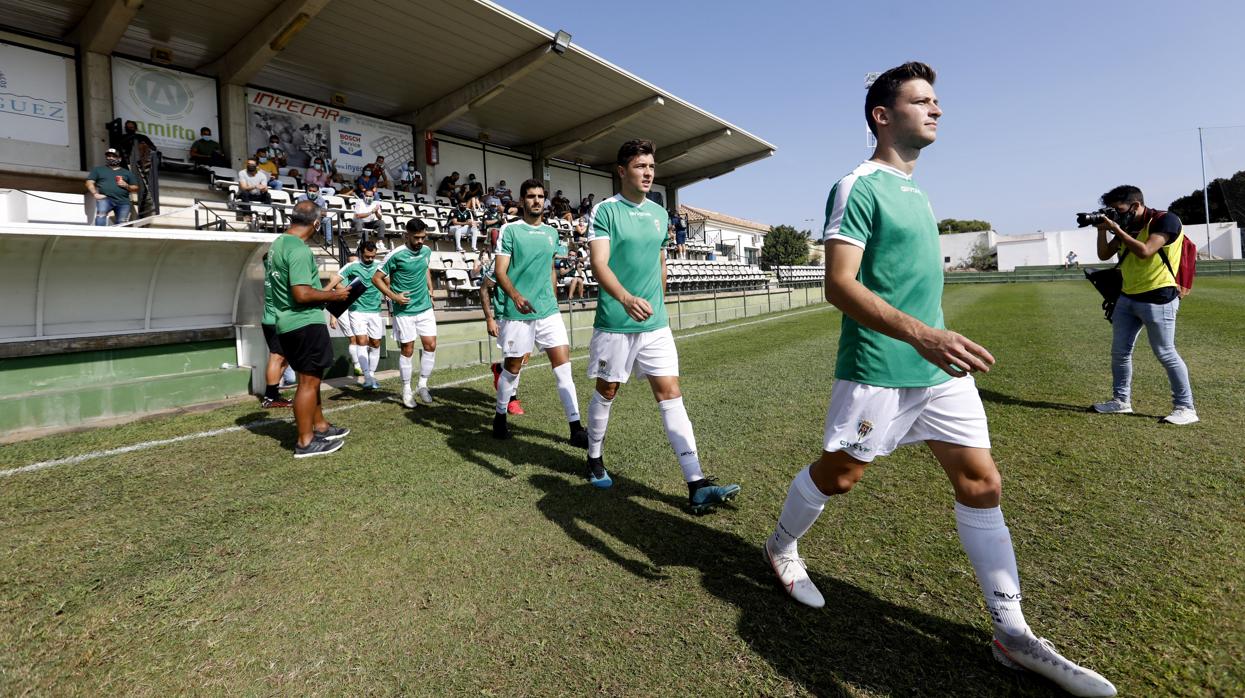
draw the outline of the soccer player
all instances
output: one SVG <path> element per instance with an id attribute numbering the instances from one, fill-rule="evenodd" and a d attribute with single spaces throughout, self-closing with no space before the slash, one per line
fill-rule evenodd
<path id="1" fill-rule="evenodd" d="M 406 224 L 404 240 L 406 244 L 387 255 L 381 267 L 373 275 L 373 285 L 393 303 L 391 314 L 395 338 L 400 346 L 399 369 L 403 387 L 402 403 L 408 408 L 414 408 L 416 403 L 412 393 L 411 383 L 415 339 L 419 339 L 423 348 L 417 390 L 419 402 L 430 406 L 432 399 L 427 382 L 435 363 L 436 339 L 436 324 L 431 295 L 431 280 L 430 269 L 431 249 L 426 244 L 426 225 L 421 218 L 412 218 Z"/>
<path id="2" fill-rule="evenodd" d="M 588 378 L 597 380 L 589 405 L 587 476 L 592 485 L 608 489 L 613 483 L 603 464 L 603 444 L 611 406 L 621 383 L 626 382 L 632 373 L 648 379 L 662 417 L 666 435 L 676 455 L 688 487 L 690 508 L 698 514 L 737 496 L 739 485 L 719 486 L 702 474 L 693 430 L 680 391 L 678 357 L 664 302 L 666 274 L 665 257 L 669 219 L 663 207 L 647 198 L 655 176 L 655 150 L 652 143 L 643 139 L 625 142 L 618 151 L 616 169 L 621 181 L 621 193 L 592 206 L 588 227 L 593 272 L 601 290 L 589 350 Z"/>
<path id="3" fill-rule="evenodd" d="M 362 383 L 366 382 L 360 361 L 360 354 L 366 352 L 367 342 L 360 342 L 352 333 L 351 309 L 347 309 L 336 319 L 349 341 L 348 348 L 349 356 L 354 374 Z M 330 277 L 328 288 L 334 288 L 341 279 L 341 272 L 346 267 L 342 267 L 338 272 Z M 358 262 L 360 256 L 356 253 L 350 253 L 347 258 L 347 265 Z M 330 326 L 334 325 L 330 317 Z"/>
<path id="4" fill-rule="evenodd" d="M 350 292 L 343 288 L 325 291 L 322 287 L 314 255 L 305 242 L 320 228 L 320 211 L 314 203 L 305 201 L 293 206 L 288 231 L 276 237 L 270 248 L 270 277 L 276 314 L 275 323 L 281 348 L 299 380 L 293 406 L 298 435 L 294 453 L 295 459 L 323 455 L 338 450 L 350 430 L 332 425 L 325 420 L 320 405 L 320 384 L 324 372 L 333 362 L 333 352 L 322 308 L 323 302 L 347 300 Z"/>
<path id="5" fill-rule="evenodd" d="M 273 287 L 271 282 L 269 254 L 265 254 L 263 258 L 264 274 L 264 309 L 261 325 L 269 353 L 266 369 L 266 387 L 264 395 L 261 399 L 261 406 L 267 409 L 292 407 L 293 403 L 281 396 L 279 390 L 286 362 L 279 340 L 276 328 L 276 312 L 273 296 Z"/>
<path id="6" fill-rule="evenodd" d="M 588 435 L 581 422 L 570 362 L 569 339 L 556 300 L 556 279 L 553 262 L 559 243 L 557 230 L 541 222 L 545 197 L 543 183 L 530 178 L 520 185 L 520 201 L 523 212 L 522 220 L 506 224 L 501 230 L 494 269 L 497 285 L 502 289 L 499 337 L 504 359 L 497 387 L 496 411 L 493 424 L 493 438 L 506 439 L 512 435 L 507 422 L 508 404 L 525 357 L 535 349 L 543 350 L 549 358 L 570 432 L 570 444 L 583 448 L 588 446 Z"/>
<path id="7" fill-rule="evenodd" d="M 497 346 L 501 351 L 499 318 L 501 314 L 503 292 L 497 284 L 494 272 L 494 264 L 490 262 L 484 266 L 481 272 L 481 288 L 482 308 L 486 323 L 486 329 L 489 336 L 499 339 Z M 518 387 L 522 372 L 515 375 L 507 406 L 507 413 L 513 415 L 521 415 L 525 414 L 518 396 Z M 495 391 L 499 386 L 502 369 L 502 363 L 495 362 L 489 365 L 493 375 Z M 522 366 L 526 366 L 530 357 L 530 352 L 522 356 Z"/>
<path id="8" fill-rule="evenodd" d="M 364 284 L 366 290 L 347 311 L 348 317 L 343 323 L 343 328 L 352 341 L 350 348 L 356 364 L 361 370 L 363 387 L 370 390 L 380 388 L 374 374 L 379 362 L 381 341 L 384 333 L 384 321 L 380 314 L 382 297 L 380 292 L 373 283 L 373 278 L 379 266 L 376 262 L 377 250 L 375 241 L 365 241 L 360 247 L 359 259 L 348 264 L 338 272 L 347 286 L 357 278 Z"/>
<path id="9" fill-rule="evenodd" d="M 821 457 L 795 475 L 776 528 L 763 550 L 784 588 L 797 601 L 816 608 L 825 604 L 797 552 L 797 541 L 813 524 L 831 496 L 851 491 L 870 462 L 904 444 L 924 442 L 947 473 L 955 493 L 954 509 L 960 541 L 975 571 L 994 625 L 993 654 L 1006 667 L 1036 671 L 1077 696 L 1110 696 L 1116 691 L 1105 678 L 1058 655 L 1049 641 L 1037 637 L 1025 622 L 1013 545 L 1000 508 L 1001 478 L 991 454 L 986 417 L 971 373 L 988 371 L 994 360 L 987 350 L 944 326 L 941 305 L 943 281 L 937 224 L 927 197 L 911 176 L 921 151 L 934 142 L 941 110 L 933 88 L 935 73 L 928 65 L 913 62 L 885 71 L 868 90 L 865 105 L 867 124 L 878 140 L 874 155 L 831 188 L 824 229 L 826 298 L 844 313 Z"/>

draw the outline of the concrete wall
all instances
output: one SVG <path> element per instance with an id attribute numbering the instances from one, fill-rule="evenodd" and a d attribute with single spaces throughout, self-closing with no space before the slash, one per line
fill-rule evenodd
<path id="1" fill-rule="evenodd" d="M 1011 236 L 997 236 L 996 241 L 1000 271 L 1011 271 L 1020 266 L 1038 266 L 1064 264 L 1069 250 L 1077 253 L 1077 261 L 1082 264 L 1097 263 L 1097 231 L 1093 226 L 1071 230 L 1049 231 L 1027 235 Z M 1215 223 L 1210 226 L 1208 234 L 1206 225 L 1184 225 L 1184 234 L 1198 246 L 1200 255 L 1209 254 L 1222 259 L 1243 259 L 1243 253 L 1240 229 L 1232 223 Z"/>
<path id="2" fill-rule="evenodd" d="M 995 247 L 997 235 L 994 231 L 985 231 L 940 235 L 939 239 L 944 269 L 962 268 L 967 266 L 973 250 L 979 241 L 984 241 L 990 247 Z"/>

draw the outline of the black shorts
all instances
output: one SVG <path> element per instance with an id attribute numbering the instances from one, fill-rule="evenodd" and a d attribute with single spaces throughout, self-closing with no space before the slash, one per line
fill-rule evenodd
<path id="1" fill-rule="evenodd" d="M 285 351 L 284 356 L 293 370 L 299 373 L 321 376 L 333 364 L 334 356 L 327 326 L 321 321 L 279 335 L 280 344 Z"/>
<path id="2" fill-rule="evenodd" d="M 269 324 L 262 324 L 262 329 L 269 353 L 281 356 L 285 355 L 277 333 L 275 325 Z"/>

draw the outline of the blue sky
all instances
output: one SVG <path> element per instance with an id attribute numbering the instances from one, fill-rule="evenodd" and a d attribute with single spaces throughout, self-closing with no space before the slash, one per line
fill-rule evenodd
<path id="1" fill-rule="evenodd" d="M 682 191 L 682 202 L 768 223 L 819 229 L 829 186 L 869 155 L 864 136 L 863 74 L 920 59 L 938 70 L 937 92 L 944 110 L 938 141 L 923 153 L 915 177 L 930 196 L 938 218 L 984 218 L 1003 234 L 1074 228 L 1074 212 L 1094 209 L 1098 195 L 1119 183 L 1141 186 L 1150 204 L 1160 208 L 1201 186 L 1197 126 L 1245 126 L 1245 54 L 1238 42 L 1245 19 L 1245 2 L 982 2 L 718 2 L 633 0 L 624 4 L 566 0 L 500 0 L 503 6 L 549 29 L 567 29 L 579 45 L 778 146 L 776 156 Z M 1207 130 L 1207 179 L 1245 169 L 1245 127 Z"/>

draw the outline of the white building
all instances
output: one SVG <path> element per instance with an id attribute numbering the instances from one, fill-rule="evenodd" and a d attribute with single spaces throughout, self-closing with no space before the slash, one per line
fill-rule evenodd
<path id="1" fill-rule="evenodd" d="M 751 265 L 759 265 L 761 249 L 764 241 L 764 236 L 771 230 L 768 225 L 697 207 L 681 205 L 679 210 L 681 214 L 687 217 L 689 240 L 703 241 L 714 249 L 717 255 L 733 261 L 741 261 Z"/>
<path id="2" fill-rule="evenodd" d="M 1042 266 L 1064 264 L 1069 251 L 1076 252 L 1078 263 L 1085 264 L 1098 262 L 1097 249 L 1097 232 L 1094 226 L 1070 230 L 1037 232 L 1032 234 L 997 236 L 995 243 L 998 255 L 998 267 L 1000 271 L 1012 271 L 1021 266 Z M 1207 255 L 1220 259 L 1242 259 L 1241 231 L 1234 223 L 1211 223 L 1208 233 L 1208 225 L 1184 225 L 1184 234 L 1197 245 L 1201 258 Z"/>

